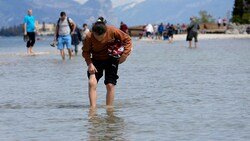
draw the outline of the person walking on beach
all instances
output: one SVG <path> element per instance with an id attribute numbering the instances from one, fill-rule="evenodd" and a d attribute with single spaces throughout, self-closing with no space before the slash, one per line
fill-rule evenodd
<path id="1" fill-rule="evenodd" d="M 85 38 L 89 31 L 88 27 L 86 23 L 83 24 L 82 35 L 82 43 L 84 46 L 84 42 Z"/>
<path id="2" fill-rule="evenodd" d="M 227 19 L 225 18 L 223 18 L 222 23 L 223 21 L 223 26 L 226 27 L 227 23 Z"/>
<path id="3" fill-rule="evenodd" d="M 27 37 L 28 37 L 27 44 L 26 43 L 27 50 L 27 54 L 32 54 L 34 53 L 32 49 L 33 49 L 36 39 L 35 35 L 36 33 L 35 34 L 36 30 L 35 19 L 33 15 L 32 14 L 32 9 L 30 9 L 29 8 L 28 13 L 24 18 L 24 36 Z"/>
<path id="4" fill-rule="evenodd" d="M 153 35 L 156 40 L 158 37 L 158 29 L 159 25 L 158 24 L 154 24 L 153 29 L 154 27 L 154 35 Z"/>
<path id="5" fill-rule="evenodd" d="M 97 95 L 96 90 L 99 79 L 103 76 L 103 72 L 105 72 L 105 78 L 104 83 L 106 86 L 107 93 L 106 94 L 106 106 L 112 106 L 115 94 L 115 85 L 117 84 L 118 74 L 117 76 L 118 70 L 118 65 L 123 63 L 130 54 L 132 49 L 132 41 L 129 35 L 118 29 L 114 27 L 106 25 L 106 21 L 103 17 L 99 17 L 97 21 L 92 25 L 92 31 L 87 34 L 84 45 L 82 48 L 82 55 L 85 59 L 86 63 L 88 66 L 88 70 L 87 72 L 89 80 L 88 82 L 89 86 L 88 90 L 90 103 L 90 108 L 96 108 Z M 118 50 L 124 47 L 123 52 L 119 58 L 118 52 L 122 52 L 122 50 Z"/>
<path id="6" fill-rule="evenodd" d="M 120 30 L 121 30 L 126 33 L 128 34 L 129 33 L 127 25 L 125 23 L 121 22 L 120 25 Z"/>
<path id="7" fill-rule="evenodd" d="M 80 31 L 79 27 L 76 26 L 75 31 L 71 36 L 72 40 L 72 44 L 74 47 L 75 55 L 79 54 L 78 53 L 78 46 L 82 40 L 82 35 Z"/>
<path id="8" fill-rule="evenodd" d="M 172 23 L 168 28 L 167 30 L 168 42 L 171 43 L 172 43 L 173 39 L 173 34 L 175 29 Z"/>
<path id="9" fill-rule="evenodd" d="M 196 21 L 194 17 L 192 17 L 190 18 L 191 22 L 190 24 L 187 28 L 187 36 L 186 41 L 189 41 L 189 46 L 191 49 L 192 45 L 192 40 L 194 37 L 195 41 L 194 39 L 195 45 L 195 47 L 197 47 L 198 37 L 198 30 L 200 29 L 199 25 Z"/>
<path id="10" fill-rule="evenodd" d="M 68 50 L 69 55 L 69 59 L 72 59 L 72 50 L 71 43 L 72 41 L 71 36 L 75 31 L 76 25 L 72 19 L 68 17 L 67 17 L 65 12 L 61 12 L 60 15 L 60 17 L 57 22 L 56 31 L 54 37 L 54 41 L 58 41 L 58 50 L 60 50 L 60 53 L 63 60 L 65 60 L 65 55 L 64 48 L 65 44 Z"/>
<path id="11" fill-rule="evenodd" d="M 158 27 L 158 39 L 161 40 L 162 40 L 163 33 L 164 31 L 164 26 L 162 22 Z"/>
<path id="12" fill-rule="evenodd" d="M 146 37 L 149 37 L 147 38 L 152 37 L 153 33 L 154 33 L 154 29 L 152 24 L 147 24 L 146 29 Z"/>

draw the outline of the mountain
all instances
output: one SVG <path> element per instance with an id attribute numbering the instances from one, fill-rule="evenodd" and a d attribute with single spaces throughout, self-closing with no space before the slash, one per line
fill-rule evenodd
<path id="1" fill-rule="evenodd" d="M 112 3 L 113 2 L 118 0 L 87 0 L 85 3 L 81 4 L 73 0 L 5 0 L 0 0 L 0 27 L 7 26 L 18 25 L 23 23 L 23 19 L 26 14 L 28 9 L 33 9 L 33 14 L 39 22 L 56 23 L 57 20 L 61 11 L 65 11 L 69 17 L 70 17 L 80 26 L 86 22 L 89 26 L 98 18 L 96 17 L 102 16 L 106 18 L 109 24 L 119 26 L 119 22 L 122 21 L 130 26 L 140 25 L 150 23 L 174 23 L 172 24 L 181 23 L 189 23 L 189 16 L 198 16 L 199 11 L 206 10 L 210 14 L 216 19 L 219 17 L 227 18 L 231 16 L 234 0 L 129 0 L 133 2 L 113 8 Z"/>
<path id="2" fill-rule="evenodd" d="M 176 24 L 177 23 L 189 23 L 189 16 L 198 16 L 199 11 L 206 10 L 210 14 L 216 19 L 219 17 L 224 17 L 226 18 L 231 15 L 232 10 L 233 6 L 234 0 L 145 0 L 139 3 L 133 2 L 114 8 L 114 12 L 118 18 L 118 21 L 122 21 L 126 23 L 131 26 L 136 25 L 140 25 L 150 23 L 162 23 L 160 22 L 168 23 L 168 22 Z"/>
<path id="3" fill-rule="evenodd" d="M 70 18 L 72 18 L 80 27 L 85 22 L 89 24 L 93 23 L 99 16 L 103 16 L 109 20 L 110 24 L 116 23 L 114 16 L 112 12 L 112 4 L 111 0 L 88 0 L 85 4 L 80 4 L 72 0 L 30 0 L 0 0 L 0 16 L 2 20 L 0 20 L 0 27 L 4 27 L 8 26 L 17 25 L 23 23 L 23 19 L 26 14 L 28 9 L 33 9 L 33 14 L 38 22 L 55 23 L 58 19 L 61 11 L 65 11 Z"/>

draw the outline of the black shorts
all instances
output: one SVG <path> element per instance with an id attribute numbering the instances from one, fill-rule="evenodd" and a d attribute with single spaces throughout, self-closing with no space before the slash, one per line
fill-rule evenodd
<path id="1" fill-rule="evenodd" d="M 27 40 L 27 44 L 26 47 L 30 48 L 28 47 L 33 47 L 35 43 L 36 39 L 35 38 L 35 32 L 27 32 L 27 34 L 29 38 L 28 42 Z"/>
<path id="2" fill-rule="evenodd" d="M 187 36 L 186 41 L 192 41 L 193 37 L 195 40 L 195 42 L 198 42 L 198 32 L 190 31 L 189 30 Z"/>
<path id="3" fill-rule="evenodd" d="M 99 79 L 103 76 L 103 70 L 105 73 L 105 77 L 104 84 L 107 85 L 108 83 L 112 83 L 112 84 L 116 85 L 117 81 L 117 80 L 119 77 L 117 74 L 118 71 L 119 59 L 115 58 L 110 58 L 112 59 L 102 60 L 96 60 L 92 59 L 93 64 L 97 70 L 97 74 L 96 72 L 95 75 L 98 83 Z M 87 72 L 88 77 L 89 79 L 90 74 L 91 73 Z"/>
<path id="4" fill-rule="evenodd" d="M 168 36 L 169 37 L 173 38 L 173 33 L 169 33 Z"/>

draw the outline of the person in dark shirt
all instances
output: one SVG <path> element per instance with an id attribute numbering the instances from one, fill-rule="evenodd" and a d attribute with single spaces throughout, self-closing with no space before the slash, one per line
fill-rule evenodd
<path id="1" fill-rule="evenodd" d="M 120 30 L 121 30 L 126 33 L 128 34 L 128 29 L 127 25 L 122 22 L 121 22 L 120 26 Z"/>
<path id="2" fill-rule="evenodd" d="M 174 27 L 172 23 L 168 28 L 167 37 L 168 35 L 168 42 L 171 43 L 172 43 L 173 39 L 173 37 Z"/>
<path id="3" fill-rule="evenodd" d="M 74 48 L 72 51 L 74 50 L 75 51 L 75 55 L 77 55 L 78 51 L 78 46 L 82 40 L 82 35 L 80 31 L 79 27 L 76 26 L 75 32 L 71 35 L 72 41 L 71 45 L 72 44 Z"/>
<path id="4" fill-rule="evenodd" d="M 189 46 L 191 49 L 192 45 L 192 39 L 195 38 L 194 43 L 195 41 L 195 47 L 197 47 L 198 37 L 198 30 L 200 29 L 199 25 L 196 21 L 194 17 L 192 17 L 190 18 L 191 22 L 190 24 L 187 28 L 187 36 L 186 41 L 189 41 Z"/>

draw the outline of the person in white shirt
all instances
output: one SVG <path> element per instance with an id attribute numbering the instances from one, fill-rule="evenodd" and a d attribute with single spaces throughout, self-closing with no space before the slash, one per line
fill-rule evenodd
<path id="1" fill-rule="evenodd" d="M 152 24 L 148 24 L 146 27 L 146 35 L 147 37 L 151 37 L 151 36 L 154 32 L 154 30 Z"/>
<path id="2" fill-rule="evenodd" d="M 69 58 L 71 61 L 72 57 L 72 49 L 71 44 L 72 40 L 71 35 L 73 35 L 75 31 L 76 25 L 72 19 L 68 17 L 67 17 L 65 12 L 61 12 L 60 15 L 60 17 L 57 22 L 56 31 L 54 37 L 54 41 L 57 41 L 58 43 L 57 48 L 58 46 L 58 50 L 60 50 L 61 56 L 63 60 L 65 60 L 65 56 L 64 47 L 66 44 L 69 54 Z"/>
<path id="3" fill-rule="evenodd" d="M 219 17 L 217 21 L 217 22 L 218 27 L 219 29 L 222 24 L 222 19 Z"/>

